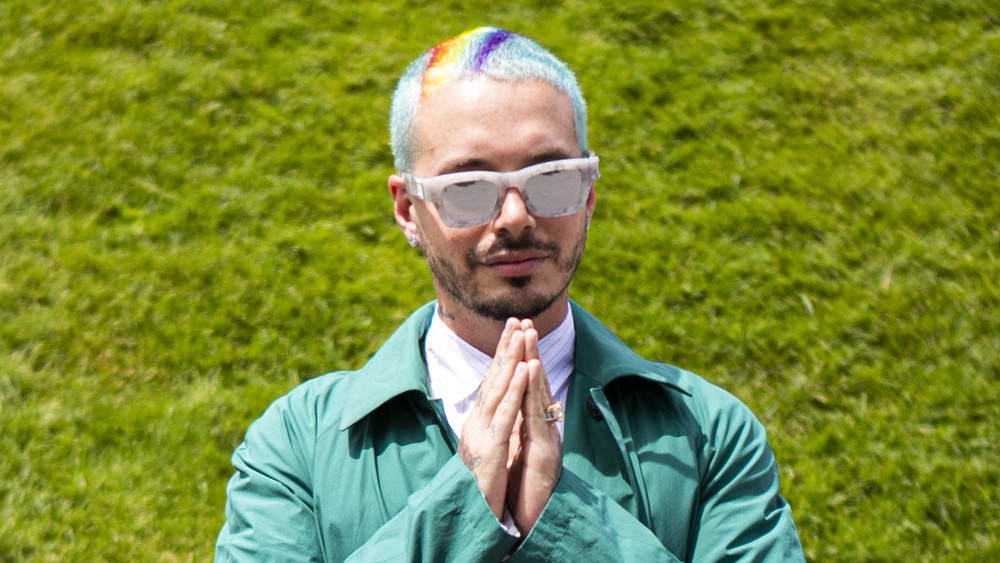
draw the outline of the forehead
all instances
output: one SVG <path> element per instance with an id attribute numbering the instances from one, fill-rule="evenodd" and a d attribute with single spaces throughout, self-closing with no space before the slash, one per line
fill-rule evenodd
<path id="1" fill-rule="evenodd" d="M 441 173 L 458 162 L 469 161 L 483 162 L 483 167 L 499 170 L 520 168 L 541 155 L 579 156 L 572 105 L 568 96 L 551 85 L 537 81 L 515 82 L 499 81 L 491 78 L 479 77 L 471 80 L 462 80 L 437 89 L 421 99 L 416 111 L 415 130 L 416 150 L 414 172 L 424 175 Z"/>

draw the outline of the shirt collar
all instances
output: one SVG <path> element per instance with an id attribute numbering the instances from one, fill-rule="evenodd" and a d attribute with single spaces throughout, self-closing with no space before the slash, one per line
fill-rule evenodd
<path id="1" fill-rule="evenodd" d="M 425 355 L 429 372 L 431 397 L 442 399 L 445 404 L 455 405 L 471 397 L 479 387 L 492 360 L 491 356 L 479 350 L 461 338 L 442 321 L 436 312 L 427 331 L 425 342 Z M 552 331 L 539 340 L 539 354 L 549 379 L 550 387 L 554 393 L 566 383 L 572 371 L 574 346 L 575 328 L 569 306 L 562 322 Z"/>
<path id="2" fill-rule="evenodd" d="M 459 337 L 440 317 L 436 308 L 426 335 L 424 347 L 427 364 L 431 397 L 441 398 L 445 405 L 454 405 L 471 396 L 476 390 L 484 377 L 492 358 Z"/>
<path id="3" fill-rule="evenodd" d="M 346 429 L 395 396 L 408 392 L 419 392 L 429 397 L 426 362 L 423 356 L 424 339 L 430 324 L 436 302 L 432 301 L 416 310 L 389 338 L 370 360 L 356 372 L 339 374 L 349 380 L 344 382 L 342 396 L 351 398 L 345 404 L 340 425 L 341 430 Z M 572 377 L 583 379 L 589 386 L 603 387 L 619 377 L 638 376 L 657 381 L 685 394 L 691 394 L 676 383 L 681 370 L 672 366 L 646 360 L 634 353 L 599 321 L 574 302 L 569 303 L 575 329 L 575 369 Z"/>

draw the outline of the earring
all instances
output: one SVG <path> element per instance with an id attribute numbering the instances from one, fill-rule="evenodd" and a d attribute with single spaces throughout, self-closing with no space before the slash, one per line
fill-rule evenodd
<path id="1" fill-rule="evenodd" d="M 417 247 L 418 245 L 416 237 L 413 233 L 408 236 L 408 241 L 411 247 Z"/>

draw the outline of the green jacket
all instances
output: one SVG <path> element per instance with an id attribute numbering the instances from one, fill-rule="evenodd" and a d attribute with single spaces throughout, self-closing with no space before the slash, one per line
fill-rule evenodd
<path id="1" fill-rule="evenodd" d="M 457 439 L 444 418 L 441 402 L 429 399 L 422 343 L 434 309 L 431 303 L 417 310 L 360 370 L 330 374 L 307 382 L 276 401 L 252 426 L 232 457 L 236 472 L 227 486 L 226 520 L 217 542 L 216 561 L 500 561 L 510 552 L 509 561 L 712 561 L 735 560 L 804 561 L 790 509 L 778 492 L 778 472 L 762 426 L 739 400 L 691 373 L 640 358 L 591 315 L 574 303 L 572 309 L 576 331 L 576 362 L 567 398 L 561 479 L 534 527 L 521 543 L 502 530 L 456 451 Z"/>

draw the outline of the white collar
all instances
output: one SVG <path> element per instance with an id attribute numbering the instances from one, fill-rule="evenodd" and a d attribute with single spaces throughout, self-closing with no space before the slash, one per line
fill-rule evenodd
<path id="1" fill-rule="evenodd" d="M 425 356 L 427 360 L 431 397 L 442 400 L 446 417 L 456 436 L 460 435 L 476 392 L 493 358 L 480 351 L 462 339 L 438 318 L 438 309 L 436 308 L 425 338 Z M 574 369 L 575 329 L 572 314 L 567 303 L 567 310 L 564 320 L 551 332 L 539 340 L 539 353 L 555 400 L 566 401 L 569 379 Z M 562 422 L 556 424 L 562 434 Z"/>

